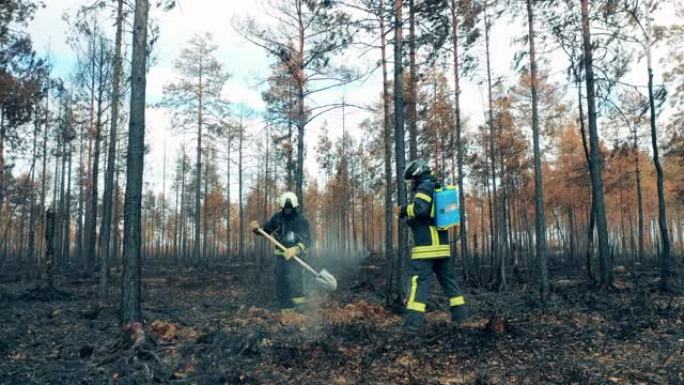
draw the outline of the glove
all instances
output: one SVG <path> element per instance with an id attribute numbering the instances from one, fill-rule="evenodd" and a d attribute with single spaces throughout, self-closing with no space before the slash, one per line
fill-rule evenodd
<path id="1" fill-rule="evenodd" d="M 291 257 L 298 256 L 300 252 L 300 248 L 296 246 L 292 247 L 285 249 L 284 254 L 284 258 L 287 260 L 289 260 L 293 258 Z"/>
<path id="2" fill-rule="evenodd" d="M 251 231 L 252 231 L 257 234 L 259 233 L 258 231 L 261 227 L 259 223 L 255 220 L 251 221 L 249 226 L 250 226 Z"/>
<path id="3" fill-rule="evenodd" d="M 401 218 L 405 216 L 404 213 L 403 207 L 402 206 L 398 206 L 394 208 L 394 212 L 397 217 Z"/>

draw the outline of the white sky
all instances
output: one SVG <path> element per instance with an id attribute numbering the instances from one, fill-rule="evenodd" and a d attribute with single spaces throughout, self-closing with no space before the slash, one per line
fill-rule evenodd
<path id="1" fill-rule="evenodd" d="M 227 94 L 232 102 L 243 102 L 258 110 L 264 108 L 260 95 L 263 87 L 258 84 L 267 76 L 269 65 L 272 61 L 263 50 L 246 41 L 231 28 L 231 19 L 249 14 L 259 19 L 258 0 L 247 1 L 235 0 L 222 1 L 212 0 L 180 0 L 180 6 L 170 12 L 152 11 L 152 16 L 160 26 L 160 38 L 155 48 L 156 64 L 152 67 L 148 76 L 148 95 L 150 104 L 158 101 L 162 94 L 163 85 L 174 78 L 173 63 L 182 48 L 191 36 L 198 33 L 211 32 L 218 47 L 218 58 L 233 76 L 227 86 Z M 71 12 L 88 0 L 46 0 L 47 7 L 39 12 L 29 29 L 37 50 L 43 55 L 49 48 L 55 69 L 54 75 L 66 78 L 73 69 L 74 54 L 65 42 L 66 26 L 61 16 L 66 12 Z M 168 116 L 162 110 L 150 108 L 147 113 L 149 131 L 145 141 L 151 146 L 151 154 L 146 157 L 145 181 L 157 191 L 161 191 L 162 167 L 165 147 L 167 154 L 167 178 L 171 178 L 175 152 L 181 142 L 190 140 L 190 135 L 184 136 L 170 127 Z M 510 69 L 516 48 L 512 41 L 526 25 L 497 22 L 491 33 L 492 70 L 495 77 L 503 75 L 511 82 L 518 76 Z M 315 103 L 321 104 L 339 101 L 343 95 L 350 104 L 366 105 L 377 100 L 381 91 L 380 71 L 363 83 L 323 93 L 315 97 Z M 464 78 L 462 99 L 464 118 L 469 120 L 471 129 L 484 121 L 483 101 L 486 97 L 483 87 L 472 81 Z M 317 173 L 314 149 L 323 120 L 327 120 L 332 136 L 338 136 L 341 131 L 341 111 L 333 111 L 311 123 L 307 132 L 307 171 Z M 347 128 L 358 137 L 358 131 L 353 128 L 367 116 L 368 112 L 347 109 Z M 346 57 L 357 58 L 354 63 L 362 67 L 379 61 L 380 52 L 375 50 L 360 58 L 352 52 Z M 252 132 L 259 132 L 261 122 L 255 121 L 250 124 Z M 645 85 L 645 77 L 635 74 L 634 81 Z M 675 21 L 670 13 L 667 17 L 667 22 Z M 392 53 L 391 48 L 388 52 L 388 61 Z M 167 180 L 167 191 L 171 183 Z M 446 70 L 451 73 L 450 64 Z"/>

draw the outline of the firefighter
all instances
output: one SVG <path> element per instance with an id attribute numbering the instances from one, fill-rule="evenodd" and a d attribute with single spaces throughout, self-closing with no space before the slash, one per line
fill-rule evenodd
<path id="1" fill-rule="evenodd" d="M 449 235 L 447 230 L 440 230 L 435 227 L 433 199 L 436 184 L 436 180 L 425 160 L 418 159 L 410 162 L 407 166 L 404 175 L 405 180 L 411 181 L 411 201 L 408 205 L 395 208 L 399 218 L 406 218 L 408 224 L 412 231 L 414 244 L 411 251 L 412 274 L 410 281 L 410 288 L 404 323 L 404 329 L 410 333 L 415 333 L 420 331 L 423 324 L 430 284 L 434 274 L 448 298 L 452 321 L 459 322 L 467 318 L 467 308 L 464 296 L 456 281 L 454 270 L 449 259 L 450 255 Z"/>
<path id="2" fill-rule="evenodd" d="M 307 302 L 303 288 L 303 277 L 302 270 L 291 257 L 302 255 L 310 246 L 311 240 L 308 220 L 298 211 L 299 204 L 297 196 L 291 192 L 285 192 L 279 197 L 278 202 L 281 210 L 275 213 L 263 227 L 256 221 L 250 222 L 250 227 L 257 235 L 260 227 L 265 232 L 274 236 L 286 248 L 285 252 L 276 248 L 275 253 L 278 257 L 276 261 L 275 272 L 277 299 L 280 309 L 285 312 L 294 310 L 301 311 L 305 309 Z"/>

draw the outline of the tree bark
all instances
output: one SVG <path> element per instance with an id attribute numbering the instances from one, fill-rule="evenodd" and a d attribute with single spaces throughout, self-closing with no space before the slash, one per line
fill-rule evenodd
<path id="1" fill-rule="evenodd" d="M 634 141 L 635 163 L 636 186 L 638 217 L 638 243 L 636 260 L 641 262 L 645 250 L 644 247 L 644 226 L 643 203 L 642 189 L 641 184 L 640 157 L 637 139 L 636 127 L 634 133 Z"/>
<path id="2" fill-rule="evenodd" d="M 27 253 L 28 260 L 27 267 L 29 270 L 27 276 L 31 275 L 31 271 L 35 266 L 35 241 L 36 219 L 35 194 L 32 192 L 30 197 L 29 220 L 28 255 Z M 32 159 L 31 164 L 31 185 L 33 189 L 35 181 L 35 171 L 37 159 L 37 139 L 39 131 L 39 120 L 36 113 L 35 118 L 33 134 Z"/>
<path id="3" fill-rule="evenodd" d="M 243 261 L 245 256 L 244 248 L 245 246 L 244 219 L 243 185 L 244 182 L 243 177 L 243 158 L 244 140 L 243 113 L 241 110 L 238 142 L 238 183 L 239 216 L 239 222 L 238 226 L 239 232 L 239 252 L 240 260 Z"/>
<path id="4" fill-rule="evenodd" d="M 539 122 L 537 78 L 537 67 L 535 45 L 534 15 L 533 10 L 532 0 L 527 0 L 528 27 L 528 31 L 530 63 L 530 83 L 532 103 L 532 126 L 534 154 L 535 204 L 535 220 L 536 256 L 539 264 L 541 279 L 541 286 L 540 286 L 542 301 L 546 298 L 549 292 L 549 276 L 547 264 L 546 245 L 546 232 L 542 173 Z"/>
<path id="5" fill-rule="evenodd" d="M 497 192 L 496 173 L 496 163 L 497 159 L 495 151 L 495 143 L 496 133 L 494 125 L 493 104 L 493 97 L 491 71 L 490 38 L 489 34 L 490 24 L 485 2 L 484 14 L 487 76 L 488 94 L 488 112 L 490 136 L 490 140 L 489 144 L 490 150 L 490 167 L 492 187 L 491 207 L 492 247 L 492 257 L 498 256 L 498 261 L 500 265 L 496 275 L 499 285 L 499 289 L 505 288 L 505 273 L 504 260 L 501 242 L 502 242 L 501 235 L 502 223 L 500 213 L 499 197 Z"/>
<path id="6" fill-rule="evenodd" d="M 456 11 L 456 0 L 451 0 L 452 36 L 454 59 L 453 64 L 455 99 L 454 106 L 456 133 L 457 171 L 458 176 L 459 200 L 461 220 L 459 228 L 461 257 L 464 265 L 464 274 L 467 281 L 468 273 L 467 261 L 468 257 L 467 236 L 467 226 L 466 207 L 463 178 L 463 170 L 464 156 L 465 149 L 462 142 L 462 133 L 460 109 L 460 96 L 461 92 L 460 85 L 459 61 L 458 46 L 458 21 Z"/>
<path id="7" fill-rule="evenodd" d="M 226 255 L 229 259 L 232 251 L 231 246 L 231 195 L 230 191 L 231 187 L 231 151 L 232 133 L 229 127 L 229 129 L 226 148 L 227 152 L 226 157 L 227 158 L 226 163 L 226 251 L 227 249 Z"/>
<path id="8" fill-rule="evenodd" d="M 147 55 L 147 30 L 149 7 L 148 0 L 136 0 L 133 36 L 133 45 L 131 71 L 131 87 L 129 137 L 127 156 L 127 173 L 125 205 L 123 272 L 122 281 L 121 324 L 125 325 L 132 322 L 142 322 L 141 253 L 141 208 L 143 181 L 144 159 L 144 147 Z"/>
<path id="9" fill-rule="evenodd" d="M 304 210 L 303 176 L 304 160 L 304 137 L 306 121 L 305 109 L 304 105 L 305 97 L 304 53 L 305 45 L 305 29 L 302 18 L 301 8 L 298 12 L 299 33 L 298 40 L 297 72 L 295 78 L 297 86 L 297 162 L 295 176 L 295 191 L 298 198 L 301 209 L 299 210 Z"/>
<path id="10" fill-rule="evenodd" d="M 390 96 L 387 66 L 386 53 L 387 42 L 385 36 L 386 31 L 385 24 L 385 14 L 384 1 L 380 1 L 378 14 L 380 30 L 381 47 L 381 56 L 383 87 L 383 122 L 384 156 L 385 188 L 385 258 L 388 262 L 392 261 L 393 253 L 393 228 L 392 185 L 392 152 L 391 143 L 392 137 L 390 129 Z M 388 289 L 392 287 L 392 283 L 388 281 L 387 285 Z"/>
<path id="11" fill-rule="evenodd" d="M 103 200 L 103 211 L 100 235 L 100 252 L 101 256 L 100 287 L 100 297 L 101 303 L 105 302 L 108 294 L 110 254 L 110 237 L 112 223 L 112 219 L 114 180 L 114 171 L 116 164 L 116 154 L 117 132 L 119 117 L 119 106 L 121 95 L 122 51 L 123 19 L 123 0 L 117 0 L 117 11 L 113 68 L 111 110 L 110 122 L 109 143 Z"/>
<path id="12" fill-rule="evenodd" d="M 62 242 L 62 249 L 61 253 L 62 257 L 62 271 L 66 271 L 68 268 L 70 257 L 70 251 L 71 211 L 71 197 L 72 175 L 72 147 L 69 145 L 67 173 L 67 184 L 65 194 L 65 201 L 63 228 L 62 235 L 63 239 Z"/>
<path id="13" fill-rule="evenodd" d="M 394 0 L 395 27 L 394 60 L 394 122 L 395 130 L 394 134 L 395 144 L 396 169 L 397 187 L 397 205 L 402 206 L 407 203 L 406 188 L 403 178 L 405 168 L 404 97 L 403 64 L 403 21 L 402 14 L 403 0 Z M 406 226 L 403 222 L 399 222 L 398 235 L 398 251 L 393 265 L 392 274 L 395 280 L 395 284 L 391 301 L 394 304 L 401 304 L 404 298 L 403 273 L 404 270 L 402 266 L 408 253 L 408 234 Z"/>
<path id="14" fill-rule="evenodd" d="M 203 115 L 203 64 L 200 57 L 199 69 L 198 88 L 198 109 L 196 161 L 195 201 L 194 226 L 194 242 L 193 263 L 196 264 L 200 262 L 201 222 L 201 192 L 202 170 L 201 166 L 202 158 L 202 137 Z"/>
<path id="15" fill-rule="evenodd" d="M 584 55 L 584 64 L 586 77 L 588 117 L 589 127 L 590 152 L 593 205 L 595 210 L 596 224 L 598 232 L 600 269 L 601 269 L 601 285 L 610 286 L 613 282 L 613 273 L 609 253 L 609 247 L 602 170 L 602 164 L 598 134 L 597 117 L 595 103 L 594 75 L 593 70 L 593 47 L 591 41 L 588 0 L 581 0 L 581 12 Z"/>
<path id="16" fill-rule="evenodd" d="M 673 259 L 671 255 L 671 245 L 667 219 L 664 183 L 664 173 L 659 156 L 659 150 L 657 140 L 657 133 L 655 103 L 653 88 L 653 73 L 651 49 L 650 27 L 650 14 L 646 16 L 648 24 L 647 31 L 646 48 L 648 72 L 648 85 L 650 120 L 651 138 L 654 165 L 656 170 L 657 182 L 658 208 L 658 221 L 660 232 L 661 247 L 660 252 L 660 290 L 666 292 L 672 291 L 671 280 L 675 274 L 673 267 Z"/>
<path id="17" fill-rule="evenodd" d="M 89 260 L 95 261 L 97 256 L 96 254 L 97 234 L 96 228 L 97 222 L 98 186 L 100 153 L 102 138 L 103 101 L 105 84 L 103 79 L 104 75 L 105 58 L 104 51 L 104 43 L 101 41 L 99 62 L 98 77 L 97 104 L 96 121 L 94 135 L 94 150 L 92 162 L 92 169 L 90 198 L 89 202 L 91 215 L 89 217 L 89 221 L 86 227 L 88 233 L 87 240 L 87 253 L 89 256 Z"/>
<path id="18" fill-rule="evenodd" d="M 408 40 L 409 50 L 409 82 L 407 88 L 406 102 L 407 112 L 407 120 L 409 131 L 409 160 L 415 160 L 417 156 L 417 112 L 416 93 L 417 87 L 416 64 L 416 45 L 415 26 L 416 22 L 415 17 L 415 9 L 414 0 L 409 0 L 409 36 Z"/>

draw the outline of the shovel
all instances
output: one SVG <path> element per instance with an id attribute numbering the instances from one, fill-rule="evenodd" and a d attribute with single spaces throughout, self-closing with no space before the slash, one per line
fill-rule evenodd
<path id="1" fill-rule="evenodd" d="M 316 281 L 318 282 L 326 288 L 332 291 L 335 291 L 337 287 L 337 282 L 335 277 L 323 268 L 319 273 L 311 267 L 298 257 L 296 256 L 291 257 L 304 268 L 316 276 Z M 271 242 L 278 248 L 283 251 L 287 249 L 277 240 L 269 234 L 259 227 L 258 232 L 265 237 Z"/>

